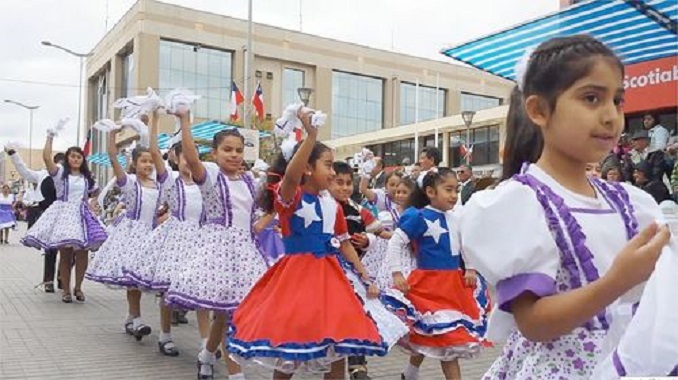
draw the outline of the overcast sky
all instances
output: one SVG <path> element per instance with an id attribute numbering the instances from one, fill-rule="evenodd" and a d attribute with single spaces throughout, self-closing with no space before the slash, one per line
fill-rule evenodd
<path id="1" fill-rule="evenodd" d="M 2 4 L 0 50 L 0 145 L 15 141 L 28 148 L 29 111 L 1 101 L 9 99 L 40 107 L 34 114 L 33 147 L 42 146 L 46 130 L 62 117 L 71 117 L 71 122 L 64 134 L 55 141 L 56 147 L 63 148 L 75 144 L 75 129 L 77 117 L 79 63 L 77 58 L 52 48 L 41 46 L 40 41 L 47 40 L 79 52 L 88 52 L 133 4 L 136 0 L 0 0 Z M 299 31 L 301 8 L 303 32 L 434 59 L 447 60 L 438 52 L 441 48 L 466 41 L 558 10 L 558 0 L 476 0 L 470 1 L 434 0 L 254 0 L 253 17 L 255 22 L 270 24 Z M 164 0 L 167 2 L 239 18 L 247 18 L 247 0 Z"/>

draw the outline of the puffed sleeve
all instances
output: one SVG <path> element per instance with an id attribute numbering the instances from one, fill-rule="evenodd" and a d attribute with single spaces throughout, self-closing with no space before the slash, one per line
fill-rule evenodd
<path id="1" fill-rule="evenodd" d="M 213 162 L 202 162 L 205 170 L 205 177 L 202 182 L 195 181 L 200 187 L 202 189 L 209 189 L 213 188 L 216 184 L 218 175 L 220 170 L 217 164 Z"/>
<path id="2" fill-rule="evenodd" d="M 508 181 L 495 189 L 477 192 L 464 207 L 459 224 L 463 252 L 470 265 L 486 278 L 488 282 L 497 288 L 497 307 L 493 313 L 488 334 L 491 340 L 505 339 L 516 326 L 510 307 L 513 300 L 525 293 L 531 293 L 539 297 L 549 296 L 556 293 L 556 277 L 560 264 L 560 254 L 553 236 L 548 226 L 543 209 L 532 189 L 517 182 Z"/>
<path id="3" fill-rule="evenodd" d="M 410 206 L 402 215 L 399 222 L 398 228 L 396 231 L 397 234 L 404 235 L 403 238 L 405 238 L 408 243 L 421 237 L 426 232 L 427 228 L 424 218 L 420 210 L 419 210 Z"/>

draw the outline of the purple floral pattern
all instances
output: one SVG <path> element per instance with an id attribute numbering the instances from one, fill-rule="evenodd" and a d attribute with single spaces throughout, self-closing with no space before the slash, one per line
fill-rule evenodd
<path id="1" fill-rule="evenodd" d="M 508 339 L 502 354 L 493 364 L 483 378 L 484 380 L 499 379 L 524 379 L 557 380 L 561 379 L 576 380 L 589 380 L 594 369 L 600 359 L 602 343 L 606 334 L 606 330 L 595 330 L 591 331 L 581 327 L 571 333 L 560 338 L 549 342 L 533 342 L 528 340 L 517 331 L 513 332 Z"/>
<path id="2" fill-rule="evenodd" d="M 183 269 L 173 278 L 165 300 L 170 304 L 190 309 L 203 308 L 218 311 L 233 311 L 267 269 L 266 261 L 249 236 L 249 231 L 242 230 L 234 227 L 227 228 L 216 224 L 211 224 L 203 227 L 200 232 L 202 238 L 200 254 L 185 264 Z"/>

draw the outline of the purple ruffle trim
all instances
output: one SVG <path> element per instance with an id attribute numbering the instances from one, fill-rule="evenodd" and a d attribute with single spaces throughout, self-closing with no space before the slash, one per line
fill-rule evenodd
<path id="1" fill-rule="evenodd" d="M 84 201 L 81 206 L 81 216 L 83 220 L 83 225 L 86 244 L 88 249 L 94 249 L 99 247 L 106 240 L 108 236 L 103 226 L 93 214 L 86 203 Z"/>
<path id="2" fill-rule="evenodd" d="M 561 253 L 562 263 L 570 276 L 570 285 L 572 289 L 581 287 L 582 283 L 579 274 L 578 261 L 585 278 L 589 284 L 599 278 L 599 273 L 593 262 L 593 255 L 586 245 L 586 237 L 576 219 L 562 198 L 553 192 L 549 187 L 538 180 L 532 175 L 525 173 L 527 166 L 523 166 L 522 174 L 514 176 L 515 180 L 529 187 L 534 190 L 538 200 L 543 207 L 550 229 L 556 234 L 556 243 Z M 637 232 L 637 223 L 626 191 L 617 184 L 614 189 L 602 182 L 594 180 L 594 184 L 612 207 L 622 216 L 628 237 L 633 237 Z M 609 324 L 603 309 L 597 316 L 603 328 L 608 330 Z M 564 221 L 572 246 L 572 251 L 565 237 L 560 221 Z"/>

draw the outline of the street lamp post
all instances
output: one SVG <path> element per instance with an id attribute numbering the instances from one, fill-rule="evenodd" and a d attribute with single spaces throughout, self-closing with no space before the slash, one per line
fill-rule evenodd
<path id="1" fill-rule="evenodd" d="M 76 137 L 77 140 L 75 145 L 80 147 L 80 136 L 82 116 L 81 114 L 83 91 L 83 81 L 84 59 L 92 55 L 92 53 L 78 53 L 71 50 L 62 46 L 52 43 L 48 41 L 42 41 L 41 44 L 45 46 L 52 47 L 63 51 L 71 55 L 78 57 L 80 66 L 79 75 L 79 86 L 78 109 L 78 117 Z"/>
<path id="2" fill-rule="evenodd" d="M 461 114 L 463 120 L 466 127 L 466 141 L 467 149 L 466 160 L 466 164 L 469 164 L 470 154 L 468 154 L 468 149 L 470 149 L 470 128 L 472 124 L 475 113 L 475 111 L 463 111 Z"/>
<path id="3" fill-rule="evenodd" d="M 312 88 L 302 87 L 301 87 L 297 89 L 297 90 L 300 100 L 303 102 L 304 106 L 308 106 L 309 101 L 312 94 L 314 90 Z"/>
<path id="4" fill-rule="evenodd" d="M 33 112 L 40 107 L 38 106 L 29 106 L 19 102 L 11 100 L 5 99 L 3 102 L 16 105 L 25 109 L 29 110 L 29 167 L 32 168 L 32 158 L 33 154 L 32 149 L 33 124 Z"/>

